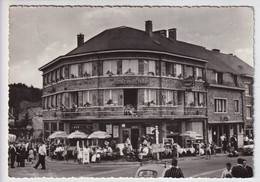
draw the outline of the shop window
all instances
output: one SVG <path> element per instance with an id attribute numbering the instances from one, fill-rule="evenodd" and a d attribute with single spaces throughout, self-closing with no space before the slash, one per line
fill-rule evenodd
<path id="1" fill-rule="evenodd" d="M 196 79 L 199 80 L 203 80 L 203 69 L 198 67 L 196 69 Z"/>
<path id="2" fill-rule="evenodd" d="M 115 60 L 111 60 L 113 61 L 104 61 L 103 64 L 103 75 L 117 75 L 117 61 Z"/>
<path id="3" fill-rule="evenodd" d="M 104 104 L 107 105 L 118 105 L 118 99 L 119 95 L 117 90 L 104 90 Z"/>
<path id="4" fill-rule="evenodd" d="M 187 96 L 187 99 L 186 106 L 195 106 L 195 92 L 186 92 Z"/>
<path id="5" fill-rule="evenodd" d="M 76 78 L 80 75 L 78 75 L 79 71 L 78 72 L 79 65 L 77 64 L 73 65 L 70 65 L 70 78 Z"/>
<path id="6" fill-rule="evenodd" d="M 245 93 L 246 96 L 250 96 L 251 94 L 251 85 L 248 83 L 245 84 L 245 90 L 246 88 Z"/>
<path id="7" fill-rule="evenodd" d="M 93 94 L 92 96 L 92 91 L 83 91 L 83 106 L 86 107 L 91 106 L 92 102 Z"/>
<path id="8" fill-rule="evenodd" d="M 167 124 L 166 127 L 167 134 L 171 134 L 169 135 L 173 134 L 177 134 L 180 133 L 180 129 L 181 127 L 180 123 L 170 123 L 172 124 Z"/>
<path id="9" fill-rule="evenodd" d="M 155 69 L 156 71 L 155 61 L 148 60 L 150 61 L 146 60 L 144 62 L 144 75 L 152 75 L 152 76 L 156 74 L 156 72 Z"/>
<path id="10" fill-rule="evenodd" d="M 235 108 L 234 107 L 235 112 L 239 112 L 239 100 L 235 100 L 234 102 L 234 106 Z"/>
<path id="11" fill-rule="evenodd" d="M 77 130 L 84 132 L 87 134 L 89 134 L 93 133 L 93 124 L 72 124 L 71 127 L 71 132 L 73 132 Z"/>
<path id="12" fill-rule="evenodd" d="M 216 83 L 219 84 L 223 84 L 223 73 L 217 72 L 215 73 L 216 79 Z"/>
<path id="13" fill-rule="evenodd" d="M 123 60 L 122 62 L 122 66 L 123 74 L 130 75 L 134 75 L 138 74 L 139 63 L 138 60 Z"/>
<path id="14" fill-rule="evenodd" d="M 144 92 L 144 104 L 148 105 L 148 106 L 152 105 L 156 105 L 156 99 L 157 101 L 156 96 L 156 90 L 150 89 L 145 89 Z"/>
<path id="15" fill-rule="evenodd" d="M 246 117 L 247 119 L 251 119 L 252 117 L 252 113 L 251 106 L 246 106 Z"/>
<path id="16" fill-rule="evenodd" d="M 215 99 L 214 102 L 215 112 L 227 112 L 226 107 L 227 109 L 227 100 L 225 99 Z"/>

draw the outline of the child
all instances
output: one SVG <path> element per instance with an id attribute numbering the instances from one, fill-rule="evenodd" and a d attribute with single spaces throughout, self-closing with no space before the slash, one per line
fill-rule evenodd
<path id="1" fill-rule="evenodd" d="M 31 147 L 28 152 L 28 155 L 29 163 L 33 164 L 34 155 L 34 151 Z"/>
<path id="2" fill-rule="evenodd" d="M 231 169 L 231 163 L 226 163 L 226 168 L 228 169 L 225 169 L 222 173 L 221 178 L 232 178 Z"/>

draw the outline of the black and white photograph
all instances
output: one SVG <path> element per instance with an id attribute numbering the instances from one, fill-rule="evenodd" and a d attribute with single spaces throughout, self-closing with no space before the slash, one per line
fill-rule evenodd
<path id="1" fill-rule="evenodd" d="M 8 119 L 8 177 L 13 178 L 78 178 L 82 177 L 107 178 L 113 177 L 142 178 L 253 178 L 255 174 L 254 161 L 254 143 L 255 139 L 254 120 L 254 75 L 254 8 L 249 6 L 223 6 L 219 7 L 201 6 L 186 7 L 182 6 L 68 6 L 22 6 L 14 5 L 9 7 L 9 24 Z"/>

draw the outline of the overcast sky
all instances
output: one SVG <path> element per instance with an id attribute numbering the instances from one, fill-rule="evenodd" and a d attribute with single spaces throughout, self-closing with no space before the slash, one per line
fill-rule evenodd
<path id="1" fill-rule="evenodd" d="M 10 10 L 10 23 L 9 48 L 10 52 L 9 73 L 9 83 L 16 83 L 21 82 L 35 87 L 42 88 L 42 81 L 41 72 L 37 69 L 57 57 L 65 54 L 76 47 L 76 36 L 79 32 L 85 34 L 85 41 L 96 35 L 106 29 L 122 26 L 127 26 L 139 29 L 144 30 L 145 21 L 149 20 L 153 21 L 153 30 L 177 28 L 177 39 L 183 41 L 203 46 L 209 49 L 217 48 L 224 53 L 233 53 L 253 67 L 253 28 L 254 24 L 253 17 L 253 10 L 247 7 L 219 8 L 198 7 L 188 8 L 189 7 L 181 8 L 123 8 L 107 7 L 103 8 L 77 7 L 70 8 L 52 7 L 22 7 L 12 7 Z"/>

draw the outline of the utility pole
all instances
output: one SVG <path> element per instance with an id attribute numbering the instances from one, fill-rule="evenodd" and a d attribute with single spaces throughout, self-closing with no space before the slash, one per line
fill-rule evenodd
<path id="1" fill-rule="evenodd" d="M 158 127 L 156 124 L 155 129 L 155 134 L 156 144 L 159 144 L 159 134 Z M 159 152 L 155 153 L 157 154 L 157 159 L 158 161 L 160 157 L 159 156 Z"/>

